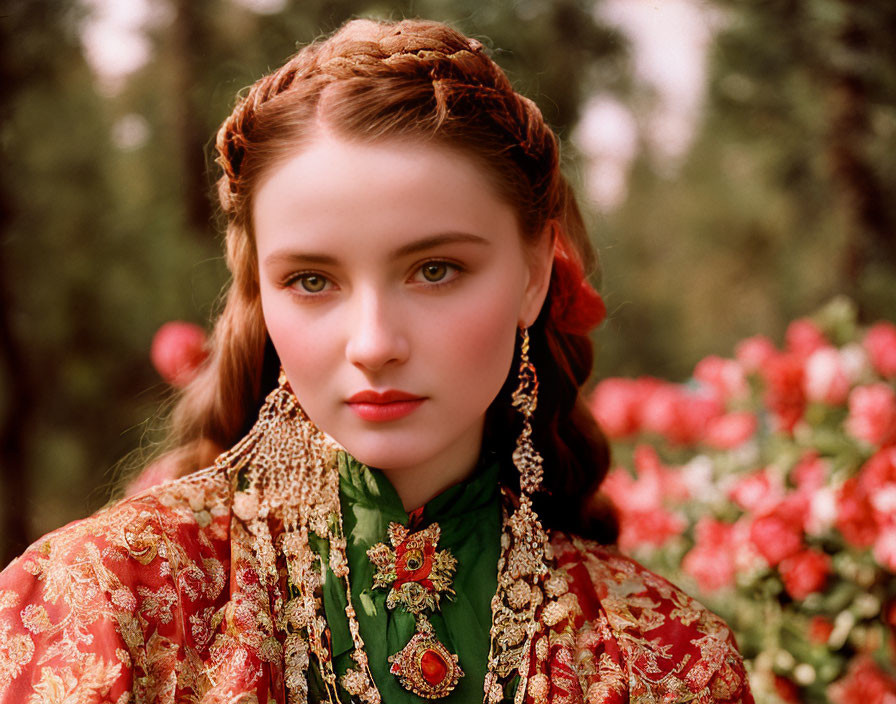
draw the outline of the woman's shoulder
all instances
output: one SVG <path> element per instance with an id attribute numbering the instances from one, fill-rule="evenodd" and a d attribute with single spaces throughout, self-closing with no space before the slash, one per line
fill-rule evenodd
<path id="1" fill-rule="evenodd" d="M 41 556 L 40 560 L 72 558 L 90 545 L 99 550 L 105 561 L 116 562 L 125 556 L 145 564 L 151 561 L 160 548 L 165 549 L 173 544 L 187 544 L 198 542 L 210 545 L 219 540 L 226 540 L 232 496 L 227 474 L 220 469 L 210 467 L 189 475 L 156 485 L 108 505 L 87 518 L 77 520 L 47 534 L 34 543 L 9 566 Z"/>
<path id="2" fill-rule="evenodd" d="M 111 504 L 86 518 L 74 521 L 41 537 L 3 571 L 0 580 L 0 590 L 8 587 L 11 571 L 37 576 L 58 569 L 68 569 L 70 565 L 100 564 L 121 574 L 123 578 L 140 576 L 134 574 L 136 565 L 148 566 L 158 556 L 169 562 L 173 561 L 183 563 L 188 559 L 207 559 L 227 546 L 232 493 L 227 473 L 213 466 L 192 474 L 157 485 Z"/>
<path id="3" fill-rule="evenodd" d="M 211 468 L 146 490 L 45 535 L 0 573 L 0 702 L 13 701 L 66 682 L 98 695 L 96 700 L 129 690 L 131 667 L 145 659 L 154 642 L 162 642 L 181 627 L 177 612 L 196 611 L 215 605 L 224 591 L 228 572 L 231 487 L 225 472 Z"/>
<path id="4" fill-rule="evenodd" d="M 559 635 L 558 629 L 575 631 L 575 637 L 569 643 L 581 684 L 608 691 L 616 688 L 634 700 L 673 701 L 752 702 L 746 672 L 733 635 L 725 622 L 670 582 L 608 546 L 563 533 L 553 533 L 551 543 L 553 556 L 551 579 L 567 593 L 556 600 L 565 613 L 550 630 Z"/>

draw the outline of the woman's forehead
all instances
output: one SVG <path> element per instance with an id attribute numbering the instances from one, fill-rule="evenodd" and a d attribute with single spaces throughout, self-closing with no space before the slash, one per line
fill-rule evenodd
<path id="1" fill-rule="evenodd" d="M 515 211 L 497 196 L 481 166 L 461 153 L 432 143 L 406 140 L 394 140 L 362 143 L 326 137 L 317 139 L 273 169 L 259 187 L 253 203 L 253 223 L 258 248 L 263 257 L 276 249 L 293 242 L 324 249 L 340 242 L 348 243 L 369 240 L 385 251 L 409 245 L 409 240 L 452 234 L 465 234 L 487 240 L 503 236 L 509 231 L 518 236 Z"/>

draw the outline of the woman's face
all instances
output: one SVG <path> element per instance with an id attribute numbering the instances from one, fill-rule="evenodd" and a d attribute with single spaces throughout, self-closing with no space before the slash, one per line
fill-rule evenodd
<path id="1" fill-rule="evenodd" d="M 500 390 L 510 370 L 518 326 L 533 323 L 544 301 L 550 270 L 550 242 L 532 249 L 523 245 L 514 210 L 497 196 L 480 168 L 468 157 L 446 148 L 414 141 L 354 143 L 323 134 L 299 153 L 276 166 L 261 182 L 254 198 L 253 217 L 259 266 L 261 299 L 266 326 L 293 389 L 309 417 L 364 464 L 395 472 L 424 469 L 437 474 L 471 470 L 479 454 L 486 410 Z"/>

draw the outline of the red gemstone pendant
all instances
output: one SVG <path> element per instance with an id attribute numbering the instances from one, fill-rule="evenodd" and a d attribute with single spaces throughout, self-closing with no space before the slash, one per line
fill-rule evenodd
<path id="1" fill-rule="evenodd" d="M 428 649 L 423 652 L 420 662 L 420 665 L 423 678 L 432 686 L 437 687 L 444 681 L 448 673 L 448 665 L 440 655 L 434 650 Z"/>
<path id="2" fill-rule="evenodd" d="M 434 699 L 446 696 L 457 686 L 459 680 L 464 674 L 457 662 L 457 656 L 451 653 L 433 634 L 418 631 L 403 649 L 388 659 L 391 664 L 390 672 L 398 677 L 401 685 L 406 689 L 424 698 Z"/>

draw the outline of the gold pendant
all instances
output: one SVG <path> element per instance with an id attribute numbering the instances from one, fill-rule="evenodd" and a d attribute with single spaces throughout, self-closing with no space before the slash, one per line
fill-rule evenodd
<path id="1" fill-rule="evenodd" d="M 435 699 L 447 696 L 457 686 L 459 679 L 465 675 L 458 664 L 458 657 L 450 652 L 432 633 L 430 624 L 425 621 L 418 621 L 418 630 L 408 643 L 402 650 L 388 658 L 391 664 L 390 672 L 398 677 L 400 683 L 404 688 L 421 697 Z"/>
<path id="2" fill-rule="evenodd" d="M 373 579 L 374 588 L 389 589 L 385 604 L 390 610 L 400 606 L 416 616 L 417 626 L 416 633 L 402 650 L 389 657 L 390 672 L 398 677 L 400 685 L 418 696 L 434 699 L 446 696 L 453 690 L 464 673 L 458 664 L 458 657 L 447 649 L 437 638 L 424 612 L 438 610 L 442 594 L 455 595 L 451 586 L 458 561 L 446 550 L 436 550 L 441 528 L 436 522 L 424 529 L 413 533 L 400 523 L 391 522 L 388 531 L 391 547 L 382 542 L 370 548 L 366 554 L 377 569 Z"/>

